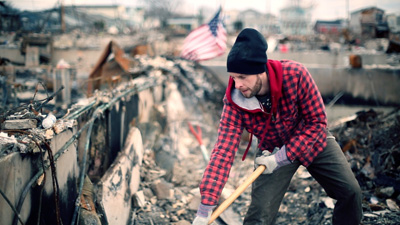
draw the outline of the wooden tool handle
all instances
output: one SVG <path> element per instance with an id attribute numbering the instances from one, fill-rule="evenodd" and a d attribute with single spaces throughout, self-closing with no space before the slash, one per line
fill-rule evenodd
<path id="1" fill-rule="evenodd" d="M 266 168 L 264 165 L 260 165 L 238 188 L 215 210 L 212 214 L 210 220 L 208 224 L 210 224 L 216 219 L 217 219 L 220 214 L 230 205 L 231 205 L 234 200 L 239 197 L 242 192 L 252 183 L 253 183 L 255 179 L 263 173 Z"/>

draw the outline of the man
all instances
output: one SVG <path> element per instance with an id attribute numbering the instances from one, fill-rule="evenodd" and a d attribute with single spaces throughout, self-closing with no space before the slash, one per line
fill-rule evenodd
<path id="1" fill-rule="evenodd" d="M 252 184 L 251 204 L 244 219 L 244 224 L 274 224 L 280 204 L 294 174 L 300 165 L 305 166 L 311 174 L 325 190 L 328 195 L 337 200 L 332 219 L 333 224 L 359 224 L 362 217 L 362 197 L 360 188 L 340 147 L 327 129 L 327 122 L 324 104 L 316 85 L 307 69 L 300 63 L 288 60 L 267 60 L 266 50 L 268 46 L 263 36 L 256 30 L 247 28 L 240 32 L 227 58 L 227 70 L 230 76 L 228 86 L 223 100 L 224 105 L 218 130 L 218 138 L 200 184 L 201 202 L 194 220 L 193 225 L 199 225 L 208 224 L 212 211 L 217 204 L 222 190 L 227 181 L 243 129 L 257 137 L 259 153 L 255 160 L 255 166 L 265 165 L 266 169 Z M 247 155 L 248 147 L 243 157 Z"/>

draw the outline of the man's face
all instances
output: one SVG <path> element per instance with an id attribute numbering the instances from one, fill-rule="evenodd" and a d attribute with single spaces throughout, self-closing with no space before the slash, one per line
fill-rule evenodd
<path id="1" fill-rule="evenodd" d="M 260 76 L 263 74 L 257 74 L 251 75 L 235 73 L 230 73 L 228 74 L 232 77 L 235 82 L 235 88 L 239 90 L 245 98 L 250 98 L 256 95 L 260 92 L 262 86 L 262 82 Z"/>

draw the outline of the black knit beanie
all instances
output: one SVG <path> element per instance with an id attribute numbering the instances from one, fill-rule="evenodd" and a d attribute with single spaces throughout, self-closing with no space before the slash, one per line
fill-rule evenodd
<path id="1" fill-rule="evenodd" d="M 240 32 L 232 48 L 229 53 L 227 60 L 227 71 L 236 73 L 245 74 L 258 74 L 266 71 L 267 54 L 266 53 L 268 46 L 266 41 L 264 37 L 256 29 L 246 28 Z"/>

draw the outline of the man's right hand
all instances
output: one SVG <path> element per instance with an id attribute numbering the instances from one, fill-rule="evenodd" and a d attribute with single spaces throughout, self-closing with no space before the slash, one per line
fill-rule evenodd
<path id="1" fill-rule="evenodd" d="M 200 205 L 197 212 L 196 216 L 192 224 L 193 225 L 208 225 L 209 222 L 211 217 L 212 212 L 215 207 L 215 206 L 204 205 L 200 203 Z"/>

